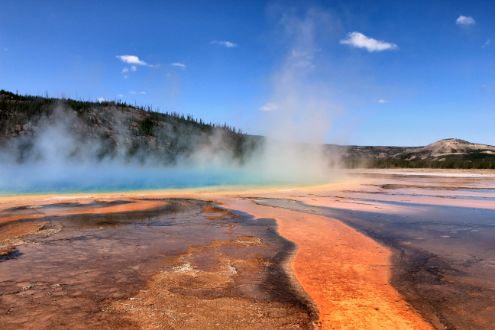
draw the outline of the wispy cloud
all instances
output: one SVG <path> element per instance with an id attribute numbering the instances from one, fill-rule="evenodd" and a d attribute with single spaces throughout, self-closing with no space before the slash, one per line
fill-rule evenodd
<path id="1" fill-rule="evenodd" d="M 292 64 L 297 67 L 308 69 L 313 69 L 317 66 L 313 63 L 314 56 L 313 51 L 308 52 L 308 51 L 297 49 L 292 49 L 290 53 L 290 55 L 289 59 Z"/>
<path id="2" fill-rule="evenodd" d="M 272 102 L 267 102 L 259 108 L 259 111 L 266 112 L 270 112 L 278 110 L 279 106 L 276 103 Z"/>
<path id="3" fill-rule="evenodd" d="M 148 65 L 148 64 L 137 56 L 135 55 L 118 55 L 115 57 L 125 63 L 135 65 L 139 65 L 144 66 Z"/>
<path id="4" fill-rule="evenodd" d="M 359 32 L 352 32 L 347 34 L 347 38 L 340 41 L 341 44 L 348 45 L 352 47 L 365 49 L 369 52 L 378 52 L 390 50 L 395 50 L 399 48 L 396 44 L 375 39 L 367 36 Z"/>
<path id="5" fill-rule="evenodd" d="M 489 39 L 486 40 L 482 46 L 482 48 L 486 48 L 490 47 L 493 43 L 493 40 L 489 38 Z"/>
<path id="6" fill-rule="evenodd" d="M 187 69 L 187 65 L 181 62 L 175 62 L 171 63 L 171 66 L 179 68 L 183 70 Z"/>
<path id="7" fill-rule="evenodd" d="M 381 98 L 377 100 L 377 103 L 382 104 L 390 103 L 389 102 L 387 99 Z"/>
<path id="8" fill-rule="evenodd" d="M 465 27 L 474 25 L 476 22 L 474 18 L 470 16 L 467 16 L 461 15 L 456 19 L 456 23 L 457 25 Z"/>
<path id="9" fill-rule="evenodd" d="M 129 68 L 127 67 L 123 67 L 125 68 L 122 68 L 121 72 L 124 78 L 127 79 L 129 75 Z"/>
<path id="10" fill-rule="evenodd" d="M 136 55 L 118 55 L 115 57 L 124 63 L 131 65 L 127 67 L 122 68 L 121 72 L 123 76 L 126 80 L 129 76 L 130 72 L 135 72 L 138 70 L 138 66 L 144 66 L 154 68 L 154 67 L 158 67 L 158 65 L 149 64 L 140 58 Z"/>
<path id="11" fill-rule="evenodd" d="M 210 44 L 220 46 L 227 48 L 234 48 L 238 46 L 238 44 L 234 42 L 226 40 L 214 40 L 210 42 Z"/>
<path id="12" fill-rule="evenodd" d="M 135 91 L 131 90 L 133 91 L 129 91 L 129 94 L 134 95 L 145 95 L 148 93 L 145 91 Z"/>

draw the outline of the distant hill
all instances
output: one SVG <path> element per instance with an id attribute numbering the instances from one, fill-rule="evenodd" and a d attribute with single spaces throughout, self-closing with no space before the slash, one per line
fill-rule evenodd
<path id="1" fill-rule="evenodd" d="M 347 167 L 357 167 L 390 168 L 396 167 L 407 168 L 456 168 L 495 169 L 495 146 L 473 143 L 464 140 L 452 138 L 448 138 L 433 143 L 426 146 L 418 147 L 379 147 L 347 146 L 343 157 L 343 161 Z"/>
<path id="2" fill-rule="evenodd" d="M 88 153 L 100 160 L 117 158 L 132 161 L 145 162 L 151 160 L 156 163 L 165 164 L 174 164 L 183 159 L 204 148 L 207 153 L 223 153 L 242 164 L 266 139 L 260 136 L 247 135 L 227 125 L 218 125 L 205 123 L 201 120 L 175 113 L 160 113 L 150 108 L 133 106 L 120 102 L 93 102 L 20 95 L 0 89 L 0 154 L 7 154 L 18 162 L 24 162 L 42 157 L 41 152 L 49 145 L 54 144 L 56 150 L 51 150 L 52 154 L 64 152 L 66 157 L 76 157 L 83 153 Z M 329 156 L 329 163 L 334 162 L 337 154 L 343 167 L 400 168 L 460 168 L 495 169 L 495 147 L 452 138 L 435 142 L 426 146 L 413 147 L 373 146 L 351 146 L 327 145 L 325 149 Z M 71 138 L 71 145 L 63 142 Z"/>

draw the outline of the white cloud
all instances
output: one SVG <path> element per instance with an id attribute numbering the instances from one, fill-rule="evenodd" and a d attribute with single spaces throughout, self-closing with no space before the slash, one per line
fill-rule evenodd
<path id="1" fill-rule="evenodd" d="M 97 100 L 100 104 L 101 103 L 106 101 L 106 99 L 102 97 L 98 97 L 100 98 L 97 98 Z"/>
<path id="2" fill-rule="evenodd" d="M 389 50 L 393 50 L 398 49 L 397 45 L 393 43 L 377 40 L 373 38 L 368 37 L 360 32 L 352 32 L 347 34 L 347 38 L 340 41 L 341 44 L 347 45 L 358 48 L 363 48 L 370 52 L 379 52 Z"/>
<path id="3" fill-rule="evenodd" d="M 131 72 L 132 71 L 133 72 L 137 71 L 137 66 L 133 65 L 130 67 Z"/>
<path id="4" fill-rule="evenodd" d="M 149 64 L 142 60 L 137 56 L 135 55 L 117 55 L 116 58 L 117 58 L 123 62 L 128 64 L 145 66 Z"/>
<path id="5" fill-rule="evenodd" d="M 184 70 L 188 67 L 183 63 L 179 62 L 173 62 L 175 63 L 171 63 L 171 67 L 172 66 L 179 68 L 183 70 Z"/>
<path id="6" fill-rule="evenodd" d="M 377 103 L 382 104 L 388 103 L 389 101 L 385 99 L 381 98 L 377 100 Z"/>
<path id="7" fill-rule="evenodd" d="M 145 95 L 148 93 L 145 91 L 129 91 L 129 94 L 134 95 Z"/>
<path id="8" fill-rule="evenodd" d="M 272 102 L 268 102 L 259 108 L 260 111 L 266 112 L 270 112 L 278 110 L 278 108 L 279 108 L 277 104 Z"/>
<path id="9" fill-rule="evenodd" d="M 210 42 L 212 45 L 216 45 L 228 48 L 234 48 L 238 46 L 237 43 L 231 41 L 225 40 L 214 40 Z"/>
<path id="10" fill-rule="evenodd" d="M 493 43 L 493 40 L 491 39 L 487 39 L 483 45 L 482 44 L 482 48 L 486 48 L 490 47 Z"/>
<path id="11" fill-rule="evenodd" d="M 470 26 L 475 24 L 476 22 L 474 18 L 469 16 L 460 15 L 456 20 L 456 24 L 460 26 Z"/>
<path id="12" fill-rule="evenodd" d="M 120 99 L 124 98 L 126 96 L 123 94 L 117 94 L 116 97 Z"/>

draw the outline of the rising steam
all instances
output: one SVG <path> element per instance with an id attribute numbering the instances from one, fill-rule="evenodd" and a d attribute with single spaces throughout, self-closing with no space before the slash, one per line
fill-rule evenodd
<path id="1" fill-rule="evenodd" d="M 286 181 L 294 180 L 304 182 L 327 181 L 332 175 L 332 168 L 338 161 L 337 155 L 331 154 L 325 146 L 325 141 L 330 125 L 330 118 L 334 108 L 325 84 L 320 83 L 318 79 L 318 64 L 322 61 L 318 57 L 318 32 L 327 30 L 330 25 L 330 17 L 326 12 L 314 9 L 307 10 L 301 15 L 297 15 L 293 12 L 284 9 L 276 8 L 275 15 L 278 19 L 279 27 L 283 34 L 282 39 L 287 40 L 286 54 L 280 66 L 273 76 L 273 90 L 272 95 L 263 108 L 268 125 L 266 132 L 267 142 L 263 148 L 260 166 L 268 176 L 282 177 Z"/>

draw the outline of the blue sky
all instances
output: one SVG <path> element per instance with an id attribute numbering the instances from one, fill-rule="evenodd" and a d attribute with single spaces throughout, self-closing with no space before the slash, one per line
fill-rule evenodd
<path id="1" fill-rule="evenodd" d="M 4 0 L 0 12 L 0 88 L 28 94 L 44 94 L 85 99 L 121 99 L 127 102 L 152 106 L 161 110 L 185 113 L 218 123 L 226 122 L 250 133 L 263 134 L 271 127 L 266 123 L 285 116 L 283 107 L 273 100 L 290 98 L 291 94 L 278 86 L 289 58 L 303 54 L 306 72 L 293 79 L 299 79 L 297 86 L 306 86 L 305 92 L 318 87 L 318 104 L 325 104 L 326 118 L 331 124 L 324 137 L 326 142 L 368 145 L 423 145 L 441 138 L 456 137 L 495 145 L 495 1 L 314 1 L 310 2 L 238 1 L 17 1 Z M 312 115 L 312 102 L 300 106 L 309 119 Z"/>

